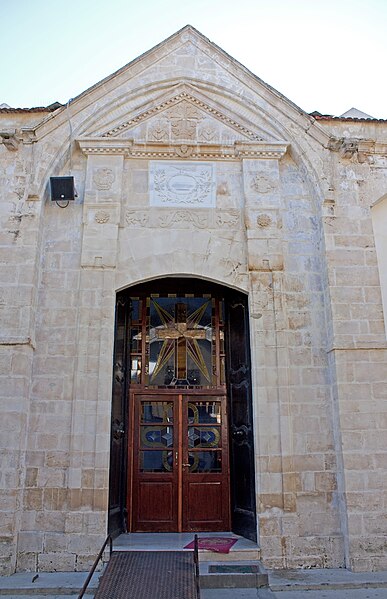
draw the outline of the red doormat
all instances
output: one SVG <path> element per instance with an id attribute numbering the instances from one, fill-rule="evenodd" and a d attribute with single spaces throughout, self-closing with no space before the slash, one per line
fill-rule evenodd
<path id="1" fill-rule="evenodd" d="M 206 550 L 221 553 L 228 553 L 233 545 L 237 542 L 238 538 L 222 537 L 199 537 L 198 540 L 198 549 Z M 184 547 L 184 549 L 194 549 L 194 540 Z"/>

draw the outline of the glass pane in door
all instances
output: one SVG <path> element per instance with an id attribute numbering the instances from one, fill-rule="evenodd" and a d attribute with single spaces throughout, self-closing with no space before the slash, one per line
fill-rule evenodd
<path id="1" fill-rule="evenodd" d="M 190 387 L 211 385 L 213 381 L 213 324 L 214 300 L 208 297 L 175 297 L 149 297 L 148 302 L 147 317 L 146 354 L 148 362 L 146 383 L 150 386 Z"/>
<path id="2" fill-rule="evenodd" d="M 162 401 L 142 401 L 140 413 L 140 437 L 139 472 L 171 472 L 173 469 L 173 448 L 174 444 L 173 403 Z"/>

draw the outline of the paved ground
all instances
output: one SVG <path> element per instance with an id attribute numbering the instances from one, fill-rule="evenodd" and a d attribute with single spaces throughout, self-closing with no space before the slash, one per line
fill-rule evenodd
<path id="1" fill-rule="evenodd" d="M 342 569 L 311 569 L 309 570 L 285 570 L 269 571 L 270 590 L 262 589 L 201 589 L 201 599 L 387 599 L 387 572 L 361 573 L 355 573 Z"/>
<path id="2" fill-rule="evenodd" d="M 319 570 L 301 570 L 269 571 L 271 590 L 263 589 L 201 589 L 201 599 L 387 599 L 387 572 L 363 573 L 353 573 L 346 570 Z M 74 599 L 86 578 L 86 573 L 40 573 L 38 578 L 31 582 L 35 577 L 34 573 L 19 573 L 9 577 L 0 577 L 0 596 L 22 599 Z M 96 588 L 99 574 L 96 574 L 91 583 L 92 588 L 85 598 L 92 599 L 93 595 L 92 590 Z"/>
<path id="3" fill-rule="evenodd" d="M 339 590 L 337 589 L 328 591 L 320 590 L 313 591 L 311 590 L 274 592 L 273 599 L 387 599 L 387 588 L 377 589 L 370 588 L 372 589 L 343 589 Z"/>
<path id="4" fill-rule="evenodd" d="M 246 589 L 222 589 L 218 590 L 210 589 L 205 589 L 201 591 L 201 599 L 386 599 L 387 595 L 386 589 L 356 589 L 321 591 L 322 590 L 314 591 L 287 591 L 272 593 L 264 590 Z M 13 597 L 16 599 L 75 599 L 76 595 L 56 595 L 34 595 L 29 594 L 27 595 L 8 595 L 8 597 Z M 87 595 L 83 596 L 87 599 L 92 599 L 93 595 Z"/>
<path id="5" fill-rule="evenodd" d="M 201 599 L 387 599 L 387 588 L 380 589 L 353 589 L 315 590 L 303 590 L 275 592 L 269 592 L 263 589 L 203 589 L 201 592 Z"/>
<path id="6" fill-rule="evenodd" d="M 55 594 L 43 594 L 45 595 L 37 594 L 31 594 L 23 595 L 15 594 L 11 595 L 0 595 L 6 599 L 8 596 L 8 599 L 66 599 L 77 599 L 77 594 L 66 595 L 60 594 L 61 595 Z M 88 594 L 84 595 L 84 599 L 93 599 L 95 595 Z"/>
<path id="7" fill-rule="evenodd" d="M 19 599 L 68 599 L 76 597 L 82 587 L 87 576 L 85 572 L 42 573 L 36 574 L 32 572 L 15 573 L 10 576 L 0 576 L 0 597 L 12 597 Z M 96 573 L 92 578 L 85 599 L 92 599 L 95 589 L 97 588 L 99 573 Z"/>

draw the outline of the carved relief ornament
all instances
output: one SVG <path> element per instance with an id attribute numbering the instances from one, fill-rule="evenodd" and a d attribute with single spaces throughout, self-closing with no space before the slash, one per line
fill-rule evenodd
<path id="1" fill-rule="evenodd" d="M 269 192 L 275 188 L 275 182 L 267 176 L 260 173 L 257 173 L 252 177 L 251 182 L 251 188 L 258 193 L 265 194 Z"/>
<path id="2" fill-rule="evenodd" d="M 184 210 L 185 211 L 178 211 L 159 217 L 159 226 L 165 228 L 170 227 L 174 224 L 180 224 L 182 223 L 192 225 L 197 228 L 203 229 L 208 227 L 208 220 L 206 216 L 202 216 L 192 212 Z"/>
<path id="3" fill-rule="evenodd" d="M 97 212 L 96 213 L 94 219 L 98 224 L 104 224 L 108 222 L 110 218 L 110 216 L 108 212 L 101 210 Z"/>
<path id="4" fill-rule="evenodd" d="M 207 208 L 215 206 L 216 195 L 214 165 L 204 162 L 188 162 L 184 163 L 176 162 L 162 162 L 152 161 L 150 163 L 149 174 L 150 204 L 157 206 L 186 206 Z"/>
<path id="5" fill-rule="evenodd" d="M 110 190 L 113 183 L 115 179 L 114 171 L 110 168 L 96 168 L 93 174 L 93 180 L 95 187 L 99 190 Z"/>
<path id="6" fill-rule="evenodd" d="M 240 212 L 237 210 L 233 210 L 225 212 L 223 211 L 218 213 L 216 217 L 216 223 L 219 227 L 228 228 L 232 228 L 239 227 L 241 218 Z"/>
<path id="7" fill-rule="evenodd" d="M 198 123 L 202 121 L 206 116 L 213 117 L 229 126 L 251 140 L 260 141 L 263 139 L 254 132 L 218 110 L 187 92 L 183 91 L 175 96 L 140 113 L 103 134 L 103 137 L 115 137 L 155 115 L 161 115 L 164 111 L 170 122 L 174 139 L 192 139 L 193 133 Z"/>
<path id="8" fill-rule="evenodd" d="M 171 130 L 173 138 L 178 139 L 185 139 L 192 140 L 196 138 L 196 133 L 197 123 L 204 119 L 204 114 L 194 105 L 186 100 L 179 103 L 172 109 L 167 110 L 166 112 L 171 124 Z"/>
<path id="9" fill-rule="evenodd" d="M 149 219 L 149 215 L 145 212 L 140 212 L 133 210 L 127 210 L 125 216 L 126 223 L 130 226 L 138 226 L 143 227 L 147 226 Z"/>
<path id="10" fill-rule="evenodd" d="M 257 223 L 259 227 L 264 228 L 268 227 L 272 224 L 272 220 L 270 216 L 267 214 L 259 214 L 257 218 Z"/>

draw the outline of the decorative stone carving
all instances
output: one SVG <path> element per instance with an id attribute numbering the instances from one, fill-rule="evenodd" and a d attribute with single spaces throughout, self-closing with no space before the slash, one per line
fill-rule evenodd
<path id="1" fill-rule="evenodd" d="M 196 131 L 197 123 L 204 119 L 204 114 L 196 106 L 185 100 L 179 103 L 172 109 L 165 111 L 170 120 L 172 136 L 175 139 L 196 139 Z"/>
<path id="2" fill-rule="evenodd" d="M 96 223 L 102 224 L 106 223 L 109 221 L 110 217 L 109 213 L 105 211 L 101 210 L 96 213 L 94 218 Z"/>
<path id="3" fill-rule="evenodd" d="M 185 157 L 189 155 L 200 160 L 241 160 L 245 158 L 250 159 L 265 159 L 280 160 L 286 152 L 288 144 L 284 142 L 262 142 L 238 141 L 224 144 L 210 143 L 201 145 L 197 144 L 193 145 L 174 141 L 167 144 L 163 142 L 155 142 L 151 144 L 144 142 L 135 142 L 130 139 L 105 137 L 99 138 L 81 138 L 77 140 L 82 152 L 86 155 L 109 155 L 116 156 L 120 155 L 149 160 L 160 158 L 162 159 L 173 158 L 177 156 Z"/>
<path id="4" fill-rule="evenodd" d="M 93 181 L 95 185 L 98 190 L 105 191 L 110 190 L 113 183 L 115 179 L 115 175 L 112 169 L 108 168 L 99 168 L 95 170 L 93 176 Z"/>
<path id="5" fill-rule="evenodd" d="M 191 224 L 196 227 L 202 229 L 208 227 L 208 220 L 206 216 L 202 216 L 188 211 L 176 211 L 176 212 L 168 214 L 159 218 L 159 226 L 165 228 L 170 227 L 174 224 L 178 224 L 185 223 Z"/>
<path id="6" fill-rule="evenodd" d="M 140 212 L 132 210 L 128 210 L 125 215 L 125 219 L 127 224 L 130 226 L 136 226 L 145 227 L 148 223 L 149 219 L 149 215 L 145 212 Z"/>
<path id="7" fill-rule="evenodd" d="M 274 183 L 268 176 L 258 173 L 251 179 L 251 188 L 258 193 L 263 194 L 267 193 L 276 187 Z"/>
<path id="8" fill-rule="evenodd" d="M 169 130 L 168 121 L 161 119 L 159 119 L 151 125 L 148 130 L 148 139 L 151 141 L 164 141 L 169 139 Z"/>
<path id="9" fill-rule="evenodd" d="M 218 226 L 232 228 L 240 225 L 240 213 L 236 210 L 225 212 L 219 212 L 216 217 L 216 222 Z"/>
<path id="10" fill-rule="evenodd" d="M 174 121 L 175 133 L 181 140 L 184 127 L 189 131 L 196 129 L 197 123 L 202 121 L 206 116 L 213 117 L 229 126 L 243 136 L 251 140 L 262 141 L 262 137 L 219 111 L 213 108 L 186 91 L 183 91 L 166 101 L 156 105 L 126 121 L 114 128 L 104 133 L 102 137 L 113 137 L 121 135 L 125 131 L 137 125 L 143 121 L 150 118 L 155 115 L 160 115 L 164 110 L 170 121 Z M 191 135 L 188 139 L 192 139 Z"/>
<path id="11" fill-rule="evenodd" d="M 177 146 L 175 149 L 177 156 L 185 158 L 191 156 L 194 148 L 185 144 L 180 145 L 182 146 Z"/>
<path id="12" fill-rule="evenodd" d="M 257 225 L 262 228 L 265 228 L 271 225 L 272 224 L 272 220 L 270 216 L 267 214 L 259 214 L 257 218 Z"/>
<path id="13" fill-rule="evenodd" d="M 211 163 L 197 162 L 184 163 L 174 162 L 163 162 L 151 161 L 149 170 L 150 176 L 150 204 L 158 206 L 173 206 L 178 207 L 185 206 L 206 208 L 215 206 L 215 184 L 214 167 Z"/>
<path id="14" fill-rule="evenodd" d="M 206 122 L 199 128 L 198 132 L 198 136 L 199 140 L 206 142 L 210 142 L 213 141 L 216 135 L 216 131 L 214 127 L 212 127 L 210 123 Z"/>

